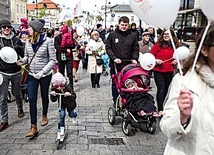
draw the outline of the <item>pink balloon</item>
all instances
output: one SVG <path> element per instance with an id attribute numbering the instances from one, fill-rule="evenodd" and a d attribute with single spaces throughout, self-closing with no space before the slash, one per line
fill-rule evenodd
<path id="1" fill-rule="evenodd" d="M 168 28 L 172 25 L 175 20 L 177 16 L 178 11 L 180 6 L 180 0 L 129 0 L 130 6 L 133 12 L 143 21 L 147 23 L 156 27 L 164 28 Z"/>

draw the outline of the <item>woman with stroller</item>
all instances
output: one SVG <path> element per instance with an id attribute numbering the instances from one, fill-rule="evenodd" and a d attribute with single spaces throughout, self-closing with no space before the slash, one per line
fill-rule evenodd
<path id="1" fill-rule="evenodd" d="M 153 47 L 151 51 L 151 53 L 155 56 L 156 60 L 156 65 L 153 69 L 154 75 L 154 80 L 157 87 L 157 92 L 156 97 L 158 108 L 159 116 L 162 116 L 163 112 L 163 104 L 168 91 L 169 86 L 173 77 L 174 68 L 176 67 L 177 63 L 177 61 L 172 59 L 174 51 L 173 48 L 169 34 L 169 31 L 165 29 L 162 33 Z M 180 46 L 177 38 L 173 30 L 171 28 L 170 30 L 176 47 Z M 167 61 L 164 60 L 169 60 Z"/>
<path id="2" fill-rule="evenodd" d="M 102 40 L 99 36 L 99 32 L 95 31 L 94 30 L 91 34 L 91 40 L 89 42 L 88 46 L 86 48 L 86 52 L 88 55 L 88 71 L 91 75 L 91 80 L 92 88 L 95 88 L 97 85 L 97 88 L 100 88 L 100 83 L 99 85 L 100 77 L 102 72 L 103 64 L 97 64 L 98 59 L 101 60 L 102 60 L 102 55 L 104 54 L 105 46 Z M 96 46 L 97 50 L 91 48 L 94 48 L 90 46 L 90 42 L 93 41 L 95 42 L 94 46 Z"/>
<path id="3" fill-rule="evenodd" d="M 29 75 L 27 81 L 27 88 L 29 100 L 30 112 L 31 126 L 30 130 L 26 137 L 34 137 L 38 135 L 37 122 L 37 97 L 39 85 L 41 89 L 42 107 L 42 117 L 41 126 L 45 126 L 48 122 L 47 113 L 48 113 L 49 99 L 49 86 L 51 81 L 52 73 L 52 69 L 56 62 L 56 55 L 53 41 L 49 38 L 43 33 L 43 28 L 45 24 L 45 20 L 41 19 L 36 19 L 34 20 L 29 22 L 29 33 L 31 37 L 29 39 L 26 43 L 25 48 L 25 54 L 23 59 L 16 63 L 20 65 L 26 64 L 30 64 L 29 69 Z"/>
<path id="4" fill-rule="evenodd" d="M 73 118 L 73 123 L 76 124 L 77 124 L 77 113 L 73 111 L 76 107 L 76 103 L 75 98 L 76 100 L 76 95 L 73 90 L 70 84 L 69 83 L 69 79 L 64 77 L 61 73 L 58 72 L 54 74 L 51 81 L 51 93 L 50 91 L 51 96 L 50 97 L 51 101 L 55 102 L 60 97 L 55 94 L 58 93 L 64 93 L 64 96 L 62 96 L 62 101 L 60 109 L 60 134 L 63 135 L 64 135 L 65 127 L 65 120 L 66 112 L 65 110 L 67 109 L 69 118 L 70 117 Z"/>
<path id="5" fill-rule="evenodd" d="M 163 117 L 160 123 L 161 129 L 165 135 L 169 138 L 165 150 L 164 155 L 178 154 L 181 155 L 214 155 L 214 144 L 213 146 L 214 138 L 213 134 L 214 132 L 213 120 L 214 118 L 214 75 L 214 24 L 212 23 L 209 28 L 202 45 L 195 67 L 192 66 L 198 49 L 201 42 L 202 35 L 204 31 L 201 32 L 197 39 L 195 43 L 196 47 L 195 50 L 189 58 L 184 62 L 183 67 L 183 76 L 176 74 L 172 82 L 169 97 L 165 105 L 163 113 Z M 183 81 L 183 87 L 181 81 Z"/>

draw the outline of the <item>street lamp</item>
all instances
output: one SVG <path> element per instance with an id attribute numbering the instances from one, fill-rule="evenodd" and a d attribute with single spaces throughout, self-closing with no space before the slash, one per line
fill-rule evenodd
<path id="1" fill-rule="evenodd" d="M 36 2 L 36 18 L 38 18 L 38 1 L 36 0 L 35 1 L 31 2 L 35 4 Z"/>
<path id="2" fill-rule="evenodd" d="M 107 0 L 105 0 L 105 19 L 104 17 L 105 21 L 105 30 L 107 28 L 106 23 L 107 11 L 108 4 L 111 4 L 109 1 L 107 5 Z"/>

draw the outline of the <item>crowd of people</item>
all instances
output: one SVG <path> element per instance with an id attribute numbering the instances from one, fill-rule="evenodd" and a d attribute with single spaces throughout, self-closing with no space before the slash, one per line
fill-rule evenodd
<path id="1" fill-rule="evenodd" d="M 30 137 L 38 135 L 37 114 L 38 88 L 40 87 L 42 102 L 42 107 L 41 126 L 46 126 L 48 122 L 49 93 L 51 90 L 51 101 L 55 102 L 58 98 L 56 96 L 59 92 L 65 94 L 62 105 L 60 126 L 64 134 L 65 122 L 65 109 L 67 109 L 69 117 L 73 117 L 76 124 L 77 118 L 77 114 L 75 110 L 77 104 L 75 100 L 74 84 L 80 80 L 77 73 L 81 62 L 83 69 L 88 71 L 92 88 L 100 88 L 100 80 L 103 70 L 103 64 L 102 57 L 105 53 L 109 58 L 109 66 L 111 76 L 120 71 L 128 64 L 138 64 L 140 54 L 149 53 L 155 56 L 156 63 L 153 69 L 147 73 L 153 78 L 157 87 L 156 97 L 158 116 L 162 117 L 160 124 L 161 128 L 169 139 L 166 149 L 165 154 L 199 154 L 210 153 L 214 149 L 212 145 L 208 144 L 204 147 L 202 147 L 206 140 L 213 141 L 212 134 L 213 128 L 207 120 L 213 117 L 212 109 L 213 109 L 212 103 L 213 99 L 212 94 L 214 86 L 212 76 L 214 71 L 213 66 L 213 46 L 214 26 L 211 24 L 200 52 L 196 67 L 194 68 L 191 87 L 181 87 L 180 83 L 182 75 L 187 80 L 192 77 L 190 73 L 191 68 L 196 52 L 183 64 L 184 75 L 174 74 L 178 62 L 173 58 L 174 49 L 173 44 L 177 48 L 182 45 L 173 29 L 167 29 L 159 30 L 156 37 L 152 27 L 148 27 L 146 30 L 139 32 L 135 23 L 130 23 L 129 18 L 123 15 L 119 20 L 117 27 L 112 26 L 107 30 L 103 29 L 102 24 L 97 24 L 96 28 L 89 30 L 85 30 L 84 35 L 79 36 L 76 30 L 71 28 L 64 24 L 54 30 L 48 30 L 44 28 L 45 22 L 43 19 L 37 19 L 28 22 L 26 19 L 21 19 L 22 23 L 17 35 L 14 33 L 11 21 L 3 18 L 0 22 L 0 48 L 8 46 L 14 49 L 18 56 L 17 62 L 10 64 L 0 58 L 0 73 L 3 77 L 3 82 L 0 86 L 0 101 L 1 117 L 0 132 L 4 131 L 9 125 L 8 115 L 7 92 L 10 83 L 11 83 L 16 101 L 18 112 L 18 117 L 21 118 L 25 116 L 23 105 L 21 90 L 21 75 L 22 65 L 29 64 L 29 74 L 27 82 L 27 89 L 29 100 L 30 119 L 31 127 L 26 137 Z M 114 80 L 111 87 L 113 104 L 114 106 L 118 95 L 119 96 Z M 166 97 L 170 87 L 170 93 L 166 103 L 164 102 Z M 200 38 L 196 42 L 196 50 L 200 43 Z M 208 133 L 204 134 L 207 129 L 211 129 Z"/>

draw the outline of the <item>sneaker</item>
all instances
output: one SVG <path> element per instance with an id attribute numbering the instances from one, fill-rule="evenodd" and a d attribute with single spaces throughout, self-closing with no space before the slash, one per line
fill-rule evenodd
<path id="1" fill-rule="evenodd" d="M 18 110 L 18 117 L 20 118 L 24 117 L 24 113 L 23 109 L 19 109 L 21 110 Z"/>
<path id="2" fill-rule="evenodd" d="M 79 124 L 78 123 L 77 117 L 73 117 L 72 120 L 73 118 L 72 123 L 75 125 Z"/>
<path id="3" fill-rule="evenodd" d="M 62 137 L 65 133 L 65 127 L 60 127 L 60 134 Z"/>

